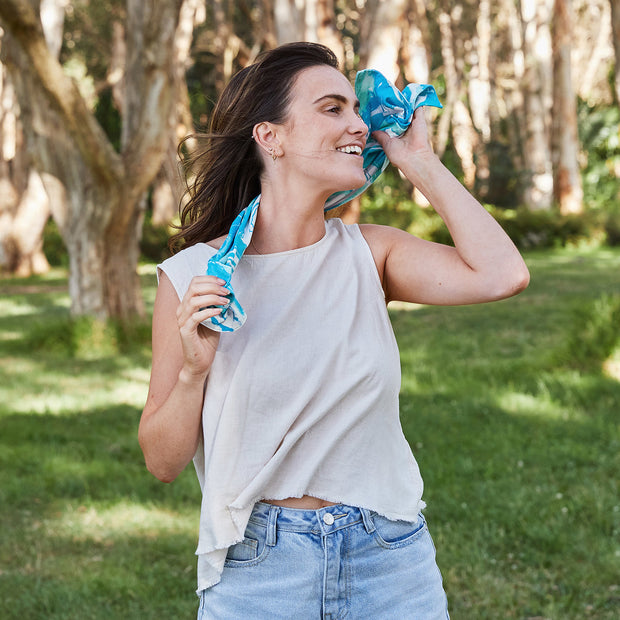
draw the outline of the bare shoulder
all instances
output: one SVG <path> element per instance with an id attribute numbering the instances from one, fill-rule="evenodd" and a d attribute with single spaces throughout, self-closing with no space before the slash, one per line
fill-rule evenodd
<path id="1" fill-rule="evenodd" d="M 206 242 L 206 245 L 210 245 L 208 246 L 215 248 L 213 249 L 219 250 L 221 246 L 225 240 L 227 236 L 228 235 L 223 235 L 219 237 L 210 241 Z"/>
<path id="2" fill-rule="evenodd" d="M 410 239 L 413 236 L 402 230 L 390 226 L 374 224 L 360 224 L 359 226 L 362 233 L 367 242 L 370 244 L 376 245 L 379 250 L 383 246 L 389 247 L 400 240 Z"/>
<path id="3" fill-rule="evenodd" d="M 386 261 L 389 254 L 394 248 L 405 245 L 409 247 L 414 246 L 422 240 L 405 231 L 390 226 L 371 224 L 361 224 L 360 229 L 376 260 Z"/>
<path id="4" fill-rule="evenodd" d="M 386 292 L 386 266 L 389 255 L 393 248 L 414 238 L 407 232 L 388 226 L 372 224 L 360 224 L 359 228 L 371 251 L 381 281 Z"/>

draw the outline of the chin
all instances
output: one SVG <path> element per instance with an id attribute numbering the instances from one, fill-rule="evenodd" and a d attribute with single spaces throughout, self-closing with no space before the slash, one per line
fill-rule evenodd
<path id="1" fill-rule="evenodd" d="M 355 190 L 361 187 L 365 184 L 366 180 L 365 174 L 363 172 L 359 175 L 356 175 L 356 177 L 351 179 L 346 185 L 341 187 L 342 190 Z"/>

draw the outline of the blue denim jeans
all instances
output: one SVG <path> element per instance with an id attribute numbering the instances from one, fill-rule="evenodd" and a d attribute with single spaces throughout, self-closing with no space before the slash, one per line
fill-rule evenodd
<path id="1" fill-rule="evenodd" d="M 276 619 L 287 620 L 444 620 L 448 619 L 447 602 L 440 573 L 435 560 L 435 549 L 424 518 L 420 513 L 416 522 L 392 521 L 371 511 L 341 504 L 316 510 L 304 510 L 279 507 L 259 502 L 254 508 L 243 541 L 230 548 L 220 583 L 201 592 L 198 620 Z"/>

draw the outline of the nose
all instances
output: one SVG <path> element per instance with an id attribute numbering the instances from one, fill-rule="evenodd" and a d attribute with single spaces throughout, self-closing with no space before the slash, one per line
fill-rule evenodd
<path id="1" fill-rule="evenodd" d="M 350 132 L 355 135 L 366 136 L 369 130 L 368 126 L 365 123 L 361 117 L 357 112 L 352 112 L 352 118 L 350 124 Z"/>

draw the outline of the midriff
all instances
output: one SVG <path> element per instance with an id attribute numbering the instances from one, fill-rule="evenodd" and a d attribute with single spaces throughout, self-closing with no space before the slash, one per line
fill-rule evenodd
<path id="1" fill-rule="evenodd" d="M 276 500 L 266 499 L 261 501 L 275 505 L 284 507 L 300 509 L 315 510 L 329 506 L 336 505 L 336 503 L 327 501 L 311 496 L 305 495 L 299 498 L 293 497 L 280 500 Z"/>

